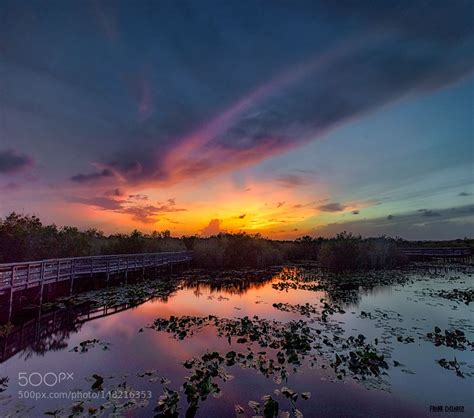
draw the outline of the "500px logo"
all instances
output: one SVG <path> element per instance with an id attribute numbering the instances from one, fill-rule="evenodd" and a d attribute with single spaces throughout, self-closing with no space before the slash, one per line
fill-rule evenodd
<path id="1" fill-rule="evenodd" d="M 70 380 L 74 380 L 73 373 L 71 372 L 58 372 L 60 373 L 48 372 L 43 374 L 38 372 L 27 373 L 25 372 L 18 372 L 18 380 L 19 386 L 24 387 L 29 385 L 35 387 L 43 385 L 50 387 L 52 387 L 62 382 Z"/>

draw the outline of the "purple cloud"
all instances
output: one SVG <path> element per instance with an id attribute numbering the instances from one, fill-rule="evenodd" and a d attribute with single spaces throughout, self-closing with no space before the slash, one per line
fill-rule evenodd
<path id="1" fill-rule="evenodd" d="M 25 170 L 31 167 L 34 163 L 32 158 L 27 155 L 23 153 L 19 153 L 13 150 L 9 149 L 8 150 L 0 151 L 0 174 L 14 174 Z"/>
<path id="2" fill-rule="evenodd" d="M 86 174 L 78 174 L 71 177 L 70 180 L 77 183 L 87 183 L 94 182 L 107 178 L 113 177 L 113 172 L 109 169 L 106 168 L 99 172 L 92 173 Z"/>

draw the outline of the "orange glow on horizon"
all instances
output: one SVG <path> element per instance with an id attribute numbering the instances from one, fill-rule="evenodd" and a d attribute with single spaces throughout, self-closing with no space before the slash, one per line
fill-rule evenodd
<path id="1" fill-rule="evenodd" d="M 83 222 L 102 230 L 106 233 L 129 232 L 134 229 L 146 232 L 170 230 L 173 236 L 197 234 L 202 235 L 213 235 L 219 232 L 244 232 L 252 234 L 259 233 L 266 237 L 282 239 L 292 239 L 306 234 L 329 219 L 362 207 L 359 203 L 348 204 L 338 215 L 321 211 L 318 206 L 329 200 L 328 188 L 326 184 L 315 182 L 297 187 L 286 187 L 269 180 L 248 179 L 237 185 L 231 176 L 223 176 L 217 181 L 209 181 L 198 184 L 191 182 L 182 183 L 173 187 L 171 199 L 169 189 L 153 187 L 129 189 L 122 196 L 112 197 L 112 202 L 117 202 L 124 206 L 126 210 L 105 209 L 97 206 L 79 203 L 69 204 L 73 211 L 79 215 Z M 142 219 L 127 210 L 147 207 L 164 208 Z M 131 196 L 142 196 L 141 200 L 132 200 Z M 171 206 L 166 203 L 167 199 L 173 202 Z"/>

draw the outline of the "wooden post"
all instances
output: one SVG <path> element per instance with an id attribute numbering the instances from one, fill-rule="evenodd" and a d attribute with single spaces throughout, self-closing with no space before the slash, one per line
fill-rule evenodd
<path id="1" fill-rule="evenodd" d="M 73 258 L 71 261 L 70 278 L 71 283 L 70 284 L 70 295 L 72 295 L 73 291 L 74 280 L 75 270 L 75 261 Z"/>
<path id="2" fill-rule="evenodd" d="M 30 270 L 31 264 L 28 264 L 27 271 L 26 287 L 27 288 L 28 288 L 30 276 Z"/>
<path id="3" fill-rule="evenodd" d="M 60 264 L 61 264 L 60 260 L 58 260 L 57 267 L 57 273 L 56 282 L 58 282 L 60 277 Z"/>
<path id="4" fill-rule="evenodd" d="M 108 285 L 110 274 L 110 260 L 107 260 L 106 271 L 106 277 L 107 285 Z"/>
<path id="5" fill-rule="evenodd" d="M 14 280 L 15 270 L 15 266 L 12 266 L 12 268 L 10 282 L 9 309 L 8 319 L 8 323 L 12 322 L 11 321 L 12 312 L 13 308 L 13 298 Z"/>
<path id="6" fill-rule="evenodd" d="M 41 264 L 40 279 L 40 306 L 42 305 L 43 297 L 44 281 L 45 269 L 45 265 L 44 260 Z"/>
<path id="7" fill-rule="evenodd" d="M 11 271 L 10 283 L 10 287 L 13 288 L 14 284 L 15 267 L 16 266 L 12 266 Z"/>
<path id="8" fill-rule="evenodd" d="M 127 283 L 128 275 L 129 262 L 129 258 L 126 258 L 126 263 L 125 278 L 125 283 Z"/>
<path id="9" fill-rule="evenodd" d="M 145 256 L 146 258 L 145 254 L 142 258 L 142 275 L 144 278 L 145 274 Z"/>

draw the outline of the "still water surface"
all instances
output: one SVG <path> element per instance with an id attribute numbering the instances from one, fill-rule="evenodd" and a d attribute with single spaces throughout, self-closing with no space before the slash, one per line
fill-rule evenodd
<path id="1" fill-rule="evenodd" d="M 444 358 L 451 360 L 455 357 L 467 375 L 474 372 L 473 352 L 469 348 L 463 351 L 443 346 L 437 347 L 423 337 L 436 326 L 443 330 L 453 328 L 461 329 L 470 341 L 474 341 L 473 306 L 432 296 L 426 289 L 472 288 L 472 272 L 450 271 L 437 274 L 412 272 L 409 283 L 375 287 L 369 290 L 358 289 L 349 301 L 337 301 L 346 313 L 331 314 L 329 324 L 341 327 L 345 336 L 364 334 L 370 343 L 377 339 L 379 349 L 385 353 L 389 367 L 379 387 L 370 389 L 349 377 L 338 381 L 332 368 L 324 366 L 332 357 L 323 358 L 311 369 L 306 361 L 284 382 L 276 382 L 251 369 L 244 369 L 236 365 L 225 368 L 234 378 L 225 382 L 219 381 L 222 396 L 200 402 L 195 417 L 232 417 L 236 415 L 235 405 L 241 405 L 245 411 L 242 416 L 254 416 L 247 402 L 253 400 L 261 403 L 262 396 L 269 394 L 279 402 L 280 410 L 292 412 L 292 406 L 286 398 L 274 394 L 274 390 L 286 386 L 299 393 L 312 392 L 309 400 L 298 399 L 295 406 L 306 417 L 395 417 L 474 416 L 474 377 L 458 377 L 454 371 L 443 368 L 435 361 Z M 9 377 L 7 389 L 0 396 L 0 416 L 41 416 L 48 411 L 59 416 L 69 416 L 74 400 L 54 399 L 19 399 L 19 391 L 49 394 L 79 390 L 89 392 L 95 381 L 93 374 L 102 376 L 104 392 L 126 381 L 127 390 L 143 391 L 151 398 L 130 409 L 117 410 L 117 416 L 151 417 L 164 385 L 177 392 L 190 371 L 182 366 L 186 360 L 210 351 L 225 353 L 231 350 L 246 352 L 246 346 L 218 336 L 212 326 L 204 327 L 181 341 L 168 333 L 146 328 L 157 318 L 188 315 L 204 317 L 210 315 L 226 318 L 257 317 L 284 322 L 303 319 L 316 328 L 319 324 L 297 312 L 287 312 L 274 308 L 273 303 L 321 305 L 320 298 L 332 299 L 323 291 L 292 289 L 278 290 L 271 285 L 281 281 L 277 275 L 269 280 L 221 288 L 203 283 L 180 282 L 177 290 L 164 300 L 154 299 L 122 312 L 85 322 L 72 330 L 64 328 L 50 335 L 43 336 L 41 344 L 27 347 L 0 364 L 0 377 Z M 19 373 L 29 376 L 36 372 L 43 376 L 47 373 L 73 373 L 73 378 L 54 386 L 20 386 Z M 114 407 L 105 399 L 84 402 L 83 416 L 87 416 L 89 407 L 95 408 L 102 404 L 106 406 L 102 416 L 110 416 Z M 82 341 L 95 339 L 108 343 L 105 350 L 99 343 L 83 353 L 73 351 Z M 464 413 L 430 412 L 430 406 L 464 406 Z M 187 406 L 186 397 L 181 393 L 180 416 L 185 416 Z M 402 365 L 393 367 L 394 359 Z M 362 312 L 372 314 L 368 319 Z"/>

